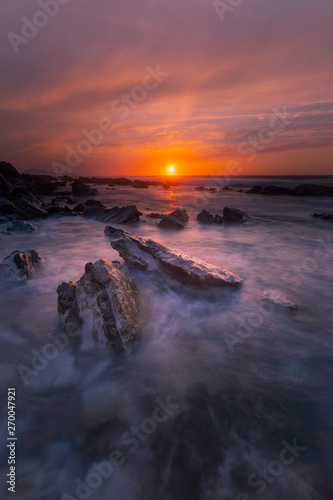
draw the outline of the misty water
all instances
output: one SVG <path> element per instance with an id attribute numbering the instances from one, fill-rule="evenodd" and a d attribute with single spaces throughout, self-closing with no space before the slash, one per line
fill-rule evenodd
<path id="1" fill-rule="evenodd" d="M 139 305 L 142 336 L 140 348 L 130 355 L 119 358 L 112 356 L 105 345 L 96 345 L 86 329 L 82 338 L 50 351 L 44 348 L 62 331 L 57 311 L 57 286 L 63 281 L 77 281 L 84 272 L 85 264 L 100 259 L 121 260 L 103 232 L 106 224 L 81 217 L 57 217 L 32 222 L 39 228 L 32 234 L 1 235 L 1 260 L 15 250 L 36 249 L 46 263 L 25 283 L 1 285 L 1 330 L 0 349 L 1 391 L 5 395 L 8 387 L 16 387 L 17 445 L 17 500 L 51 500 L 89 498 L 93 500 L 246 500 L 259 498 L 263 500 L 331 500 L 333 488 L 332 322 L 333 318 L 333 222 L 312 218 L 311 213 L 333 211 L 330 198 L 250 195 L 237 191 L 257 183 L 293 186 L 300 183 L 300 179 L 237 179 L 234 191 L 194 192 L 194 186 L 216 187 L 210 178 L 188 178 L 168 191 L 158 187 L 139 189 L 117 187 L 117 191 L 107 191 L 105 186 L 98 186 L 98 199 L 108 207 L 135 204 L 143 214 L 141 223 L 120 227 L 131 234 L 153 239 L 170 247 L 181 249 L 238 275 L 244 282 L 240 289 L 195 290 L 173 281 L 136 270 L 130 271 L 139 291 Z M 221 214 L 225 206 L 241 209 L 254 218 L 246 225 L 205 226 L 197 223 L 196 216 L 204 208 L 214 214 Z M 152 212 L 167 213 L 182 207 L 188 211 L 191 219 L 183 231 L 164 231 L 156 227 L 157 221 L 146 216 Z M 264 306 L 261 300 L 262 292 L 275 290 L 298 305 L 296 311 Z M 118 459 L 99 482 L 96 466 L 109 461 L 113 450 Z M 291 448 L 295 440 L 300 451 L 286 453 L 289 463 L 281 464 L 280 455 L 287 442 Z M 3 474 L 7 473 L 7 451 L 4 445 L 1 449 Z M 32 362 L 38 369 L 24 379 L 21 366 L 32 368 Z M 53 359 L 38 358 L 44 349 Z M 6 429 L 6 409 L 3 405 L 1 415 Z M 11 498 L 12 494 L 4 489 L 0 498 Z M 141 437 L 132 438 L 139 426 Z M 154 421 L 156 414 L 166 417 Z M 259 478 L 262 469 L 267 479 Z"/>

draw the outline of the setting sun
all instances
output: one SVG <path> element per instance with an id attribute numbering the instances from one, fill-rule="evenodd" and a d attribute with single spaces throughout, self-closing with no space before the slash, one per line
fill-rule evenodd
<path id="1" fill-rule="evenodd" d="M 169 165 L 167 169 L 169 174 L 174 174 L 175 172 L 175 165 Z"/>

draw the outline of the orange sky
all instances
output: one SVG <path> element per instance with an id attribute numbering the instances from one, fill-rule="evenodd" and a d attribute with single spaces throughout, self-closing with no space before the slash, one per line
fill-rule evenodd
<path id="1" fill-rule="evenodd" d="M 40 169 L 53 173 L 74 175 L 164 175 L 169 164 L 175 165 L 175 175 L 209 175 L 230 170 L 240 174 L 331 174 L 333 153 L 332 129 L 333 107 L 332 29 L 333 7 L 331 0 L 322 0 L 318 10 L 312 0 L 275 0 L 243 2 L 220 18 L 212 2 L 187 0 L 179 1 L 145 0 L 99 1 L 96 5 L 87 0 L 71 0 L 31 38 L 13 48 L 13 35 L 8 37 L 0 53 L 2 76 L 0 87 L 0 134 L 1 160 L 10 161 L 20 170 Z M 39 6 L 34 0 L 2 6 L 2 21 L 8 32 L 23 36 L 22 16 L 32 21 Z"/>

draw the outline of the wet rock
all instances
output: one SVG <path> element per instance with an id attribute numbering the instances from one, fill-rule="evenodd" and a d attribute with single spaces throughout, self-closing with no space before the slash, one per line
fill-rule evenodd
<path id="1" fill-rule="evenodd" d="M 97 220 L 104 222 L 112 222 L 118 224 L 134 223 L 139 221 L 139 219 L 142 214 L 140 211 L 139 212 L 134 204 L 133 206 L 119 207 L 113 207 L 115 208 L 105 210 L 104 214 L 97 216 Z"/>
<path id="2" fill-rule="evenodd" d="M 25 280 L 35 271 L 38 266 L 44 262 L 39 253 L 35 250 L 30 250 L 22 252 L 20 251 L 15 251 L 10 255 L 5 258 L 0 265 L 0 280 L 21 281 Z"/>
<path id="3" fill-rule="evenodd" d="M 92 188 L 89 186 L 85 184 L 78 179 L 76 179 L 72 184 L 72 192 L 73 194 L 81 196 L 86 195 L 90 196 L 95 195 L 97 194 L 97 190 Z"/>
<path id="4" fill-rule="evenodd" d="M 197 221 L 201 223 L 208 224 L 210 224 L 214 222 L 214 216 L 204 209 L 197 215 Z"/>
<path id="5" fill-rule="evenodd" d="M 22 220 L 16 219 L 15 219 L 11 221 L 11 226 L 7 226 L 7 231 L 11 232 L 14 231 L 24 232 L 29 233 L 34 231 L 38 228 L 34 225 L 26 222 Z"/>
<path id="6" fill-rule="evenodd" d="M 16 208 L 14 204 L 6 198 L 2 197 L 0 199 L 0 215 L 7 215 L 14 214 L 16 210 Z"/>
<path id="7" fill-rule="evenodd" d="M 223 222 L 226 223 L 235 223 L 240 222 L 244 223 L 248 221 L 249 220 L 249 216 L 245 213 L 237 209 L 228 207 L 225 207 L 223 211 Z"/>
<path id="8" fill-rule="evenodd" d="M 157 226 L 158 227 L 164 229 L 184 229 L 184 225 L 179 222 L 175 219 L 168 216 L 164 217 L 163 217 Z"/>
<path id="9" fill-rule="evenodd" d="M 280 292 L 276 291 L 265 291 L 262 295 L 262 301 L 274 304 L 276 306 L 284 308 L 291 310 L 296 310 L 297 308 L 296 304 L 293 302 L 285 298 Z"/>
<path id="10" fill-rule="evenodd" d="M 113 228 L 109 228 L 108 233 L 113 239 L 111 245 L 128 264 L 153 272 L 166 273 L 177 279 L 193 285 L 208 285 L 220 287 L 229 286 L 239 286 L 243 281 L 232 273 L 209 264 L 187 253 L 177 249 L 172 249 L 151 240 L 131 236 L 130 234 L 124 232 L 120 233 Z"/>
<path id="11" fill-rule="evenodd" d="M 311 216 L 315 218 L 320 218 L 326 220 L 333 220 L 333 213 L 323 213 L 317 214 L 319 213 L 315 213 Z"/>
<path id="12" fill-rule="evenodd" d="M 15 214 L 23 218 L 23 219 L 27 219 L 44 218 L 48 216 L 48 212 L 41 207 L 39 203 L 35 201 L 31 201 L 21 196 L 15 203 L 16 207 Z"/>
<path id="13" fill-rule="evenodd" d="M 178 209 L 173 212 L 167 215 L 169 216 L 166 217 L 172 218 L 180 222 L 184 223 L 188 222 L 189 218 L 189 216 L 186 211 L 185 209 Z"/>
<path id="14" fill-rule="evenodd" d="M 106 343 L 117 353 L 122 353 L 135 346 L 139 340 L 140 330 L 137 320 L 138 313 L 136 303 L 137 291 L 131 279 L 124 273 L 120 264 L 116 266 L 102 259 L 94 263 L 86 264 L 84 274 L 76 284 L 72 282 L 63 283 L 57 288 L 58 298 L 58 310 L 65 329 L 70 332 L 80 330 L 84 320 L 87 324 L 92 326 L 92 334 L 95 340 L 101 343 Z"/>
<path id="15" fill-rule="evenodd" d="M 75 212 L 83 212 L 85 209 L 86 208 L 84 204 L 80 203 L 74 207 L 73 210 Z"/>

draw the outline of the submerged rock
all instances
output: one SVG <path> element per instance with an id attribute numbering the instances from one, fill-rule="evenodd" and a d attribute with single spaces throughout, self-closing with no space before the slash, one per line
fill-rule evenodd
<path id="1" fill-rule="evenodd" d="M 313 212 L 312 217 L 316 218 L 320 218 L 326 220 L 333 220 L 333 213 L 329 213 L 325 212 L 327 213 L 323 213 L 317 214 L 319 213 L 314 213 Z"/>
<path id="2" fill-rule="evenodd" d="M 269 302 L 277 306 L 292 310 L 296 310 L 297 308 L 296 304 L 293 302 L 285 298 L 280 292 L 276 291 L 264 291 L 262 295 L 261 300 L 265 302 Z"/>
<path id="3" fill-rule="evenodd" d="M 21 281 L 26 280 L 36 269 L 38 266 L 44 262 L 39 253 L 35 250 L 29 250 L 23 252 L 19 251 L 15 251 L 10 255 L 5 258 L 0 265 L 0 280 Z"/>
<path id="4" fill-rule="evenodd" d="M 84 274 L 76 284 L 72 282 L 63 283 L 57 288 L 58 298 L 58 309 L 65 331 L 69 334 L 80 331 L 83 321 L 92 325 L 92 335 L 99 342 L 108 344 L 117 353 L 121 353 L 134 346 L 139 339 L 140 329 L 136 319 L 138 313 L 136 303 L 137 290 L 129 277 L 125 274 L 123 266 L 112 264 L 106 260 L 101 259 L 94 263 L 86 264 Z"/>
<path id="5" fill-rule="evenodd" d="M 214 222 L 214 216 L 204 209 L 197 215 L 197 221 L 201 223 L 210 224 Z"/>
<path id="6" fill-rule="evenodd" d="M 197 285 L 205 285 L 221 287 L 228 286 L 238 286 L 242 283 L 241 279 L 232 273 L 209 264 L 200 259 L 178 249 L 172 249 L 151 240 L 147 240 L 139 237 L 134 237 L 129 234 L 108 226 L 104 231 L 113 238 L 111 245 L 128 264 L 150 271 L 155 272 L 169 273 L 172 277 L 190 284 Z"/>
<path id="7" fill-rule="evenodd" d="M 27 233 L 35 231 L 38 228 L 34 225 L 26 222 L 22 220 L 16 219 L 15 219 L 11 221 L 12 225 L 7 227 L 7 231 L 9 232 L 14 231 L 27 232 Z"/>

